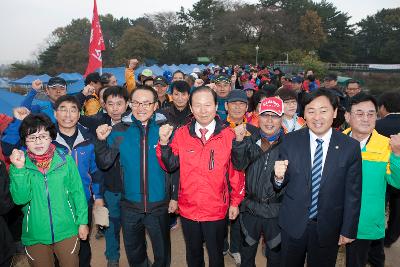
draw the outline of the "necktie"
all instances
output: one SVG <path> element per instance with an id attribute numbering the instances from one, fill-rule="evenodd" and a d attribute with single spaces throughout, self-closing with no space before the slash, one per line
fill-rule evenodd
<path id="1" fill-rule="evenodd" d="M 206 133 L 209 131 L 205 128 L 203 128 L 199 129 L 199 130 L 201 134 L 201 140 L 204 145 L 206 142 Z"/>
<path id="2" fill-rule="evenodd" d="M 311 183 L 312 181 L 311 190 L 311 205 L 309 211 L 309 218 L 311 219 L 316 217 L 318 212 L 318 198 L 322 173 L 322 168 L 323 150 L 322 145 L 323 141 L 322 139 L 318 139 L 316 140 L 317 144 L 317 147 L 314 156 L 313 164 L 311 172 Z"/>

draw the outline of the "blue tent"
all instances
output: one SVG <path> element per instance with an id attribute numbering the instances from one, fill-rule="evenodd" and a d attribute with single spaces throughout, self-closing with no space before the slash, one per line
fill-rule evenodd
<path id="1" fill-rule="evenodd" d="M 56 76 L 62 78 L 68 83 L 73 83 L 79 80 L 82 80 L 83 78 L 83 76 L 81 74 L 77 73 L 60 73 L 60 74 Z"/>
<path id="2" fill-rule="evenodd" d="M 17 85 L 21 85 L 21 86 L 25 85 L 26 86 L 31 85 L 33 81 L 38 79 L 42 81 L 44 83 L 48 83 L 46 82 L 52 77 L 46 74 L 42 74 L 44 75 L 28 75 L 20 79 L 15 80 L 10 82 L 10 84 Z"/>
<path id="3" fill-rule="evenodd" d="M 9 116 L 13 116 L 13 111 L 12 113 L 13 108 L 20 106 L 20 105 L 24 99 L 24 96 L 14 93 L 3 90 L 0 90 L 0 113 L 3 113 L 8 115 Z M 36 104 L 43 103 L 43 101 L 35 99 L 32 104 Z"/>

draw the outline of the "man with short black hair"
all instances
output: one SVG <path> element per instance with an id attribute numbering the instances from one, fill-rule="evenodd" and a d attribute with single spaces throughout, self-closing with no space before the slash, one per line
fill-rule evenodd
<path id="1" fill-rule="evenodd" d="M 158 94 L 153 88 L 146 86 L 139 86 L 131 92 L 130 105 L 132 113 L 122 118 L 122 122 L 117 124 L 112 127 L 105 124 L 98 127 L 96 131 L 99 140 L 96 144 L 96 160 L 100 168 L 105 169 L 110 168 L 118 158 L 122 168 L 121 220 L 126 254 L 130 266 L 150 266 L 147 251 L 145 229 L 149 233 L 154 255 L 154 266 L 166 267 L 170 266 L 171 252 L 168 207 L 170 198 L 169 193 L 170 181 L 166 179 L 166 174 L 159 164 L 156 155 L 160 124 L 160 116 L 156 114 Z"/>
<path id="2" fill-rule="evenodd" d="M 92 94 L 86 97 L 86 100 L 83 106 L 83 110 L 86 116 L 87 115 L 88 116 L 96 114 L 100 109 L 101 107 L 98 96 L 99 92 L 102 87 L 101 78 L 100 74 L 98 72 L 94 72 L 87 75 L 84 82 L 85 87 L 89 85 L 93 88 L 93 90 Z"/>
<path id="3" fill-rule="evenodd" d="M 172 100 L 171 105 L 158 111 L 160 113 L 166 116 L 166 121 L 176 129 L 190 122 L 192 118 L 192 113 L 189 106 L 190 88 L 187 82 L 179 80 L 174 82 L 171 84 L 172 90 L 172 94 L 171 96 Z"/>
<path id="4" fill-rule="evenodd" d="M 361 174 L 362 166 L 361 152 L 359 148 L 359 142 L 332 129 L 332 123 L 337 114 L 338 100 L 329 89 L 320 89 L 307 95 L 305 102 L 304 116 L 308 127 L 289 134 L 284 137 L 280 146 L 280 160 L 276 161 L 273 176 L 275 189 L 286 189 L 280 210 L 279 221 L 282 231 L 282 267 L 303 267 L 306 259 L 308 267 L 335 267 L 336 261 L 338 246 L 350 243 L 356 238 L 361 202 L 362 176 Z"/>
<path id="5" fill-rule="evenodd" d="M 358 80 L 350 79 L 351 80 L 347 81 L 345 91 L 346 95 L 350 98 L 356 95 L 361 92 L 361 88 L 360 83 Z"/>
<path id="6" fill-rule="evenodd" d="M 362 202 L 356 240 L 347 246 L 346 255 L 346 265 L 349 267 L 365 267 L 368 261 L 373 267 L 384 267 L 385 258 L 384 251 L 385 219 L 385 196 L 387 183 L 400 189 L 400 134 L 392 135 L 390 139 L 378 134 L 375 128 L 378 107 L 376 99 L 372 96 L 364 93 L 359 93 L 351 98 L 346 114 L 346 120 L 350 126 L 344 133 L 360 142 L 360 149 L 362 152 Z"/>

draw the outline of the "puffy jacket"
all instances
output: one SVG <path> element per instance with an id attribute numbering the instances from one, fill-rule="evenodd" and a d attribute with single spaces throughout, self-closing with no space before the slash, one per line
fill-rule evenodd
<path id="1" fill-rule="evenodd" d="M 259 133 L 245 138 L 242 142 L 233 141 L 232 150 L 232 161 L 234 168 L 245 172 L 245 197 L 241 205 L 241 213 L 246 211 L 253 215 L 265 218 L 274 218 L 278 217 L 284 190 L 275 189 L 272 183 L 275 182 L 272 175 L 274 168 L 275 161 L 279 159 L 279 145 L 280 141 L 271 145 L 271 146 L 267 151 L 263 152 L 259 144 L 261 141 L 261 137 Z"/>
<path id="2" fill-rule="evenodd" d="M 102 184 L 102 175 L 98 170 L 95 162 L 94 145 L 94 138 L 85 127 L 84 127 L 79 124 L 77 125 L 78 133 L 74 146 L 70 152 L 68 146 L 61 136 L 58 133 L 56 139 L 52 141 L 56 146 L 63 149 L 66 153 L 70 153 L 75 160 L 83 183 L 87 199 L 88 201 L 93 195 L 97 198 L 102 198 L 100 185 Z M 22 121 L 15 119 L 8 127 L 6 130 L 1 143 L 4 154 L 9 156 L 14 148 L 26 150 L 26 148 L 21 145 L 18 132 Z"/>
<path id="3" fill-rule="evenodd" d="M 123 118 L 121 123 L 114 125 L 111 134 L 108 136 L 107 141 L 96 141 L 96 159 L 98 166 L 102 169 L 107 169 L 111 167 L 119 157 L 121 168 L 123 184 L 122 200 L 122 204 L 129 206 L 141 213 L 164 212 L 168 206 L 169 198 L 168 194 L 170 183 L 164 171 L 158 163 L 156 155 L 156 148 L 159 137 L 159 125 L 160 115 L 165 122 L 165 116 L 158 114 L 154 114 L 152 118 L 147 122 L 147 127 L 143 127 L 141 122 L 137 120 L 131 115 Z"/>
<path id="4" fill-rule="evenodd" d="M 94 145 L 95 139 L 90 133 L 88 129 L 79 124 L 78 123 L 77 128 L 78 134 L 75 141 L 72 149 L 70 149 L 65 141 L 58 132 L 57 137 L 53 142 L 56 146 L 62 149 L 67 153 L 71 155 L 75 161 L 78 168 L 85 192 L 86 198 L 89 202 L 93 197 L 96 199 L 102 199 L 102 190 L 101 186 L 103 182 L 103 178 L 102 173 L 98 170 L 95 159 L 95 149 Z"/>
<path id="5" fill-rule="evenodd" d="M 75 163 L 71 156 L 56 148 L 49 171 L 43 175 L 25 153 L 25 166 L 19 169 L 12 165 L 10 167 L 10 191 L 15 204 L 20 205 L 24 205 L 22 209 L 24 213 L 22 235 L 22 243 L 27 246 L 37 244 L 52 244 L 71 237 L 78 234 L 78 227 L 88 223 L 88 209 L 79 173 Z"/>
<path id="6" fill-rule="evenodd" d="M 101 110 L 101 106 L 100 101 L 98 96 L 95 93 L 87 97 L 83 107 L 84 113 L 87 116 L 91 116 L 96 114 Z"/>
<path id="7" fill-rule="evenodd" d="M 388 183 L 396 188 L 400 188 L 400 156 L 397 156 L 391 152 L 388 138 L 379 134 L 374 130 L 369 140 L 366 145 L 362 150 L 362 186 L 361 207 L 358 227 L 357 238 L 362 239 L 374 240 L 383 238 L 385 235 L 385 207 L 386 187 Z M 349 128 L 343 132 L 348 135 L 352 130 Z"/>
<path id="8" fill-rule="evenodd" d="M 130 95 L 131 93 L 136 87 L 135 71 L 134 70 L 129 68 L 125 68 L 125 80 L 127 90 Z"/>
<path id="9" fill-rule="evenodd" d="M 180 179 L 178 201 L 179 211 L 182 216 L 191 220 L 198 221 L 215 221 L 225 218 L 229 206 L 237 207 L 243 199 L 244 193 L 244 178 L 239 171 L 234 170 L 231 161 L 231 156 L 232 141 L 235 135 L 231 129 L 223 125 L 223 122 L 216 117 L 216 126 L 214 132 L 204 145 L 201 140 L 195 133 L 195 119 L 191 123 L 178 129 L 175 133 L 170 144 L 163 146 L 159 144 L 157 148 L 157 155 L 163 168 L 171 173 L 180 167 Z M 232 190 L 230 193 L 228 189 L 228 182 Z"/>

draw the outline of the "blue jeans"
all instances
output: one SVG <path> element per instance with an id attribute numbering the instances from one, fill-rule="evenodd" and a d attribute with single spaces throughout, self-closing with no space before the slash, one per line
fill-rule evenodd
<path id="1" fill-rule="evenodd" d="M 105 233 L 106 246 L 105 255 L 108 261 L 118 262 L 120 258 L 120 238 L 121 222 L 120 201 L 121 197 L 121 193 L 114 193 L 109 191 L 105 191 L 104 198 L 105 204 L 109 211 L 109 227 L 106 228 Z"/>
<path id="2" fill-rule="evenodd" d="M 167 208 L 162 212 L 157 214 L 151 213 L 140 213 L 129 207 L 122 205 L 121 208 L 121 219 L 125 249 L 129 264 L 129 266 L 138 267 L 150 267 L 147 252 L 145 230 L 148 232 L 152 245 L 154 257 L 154 262 L 152 267 L 169 267 L 171 259 L 170 228 L 169 230 L 169 215 L 167 212 Z"/>

